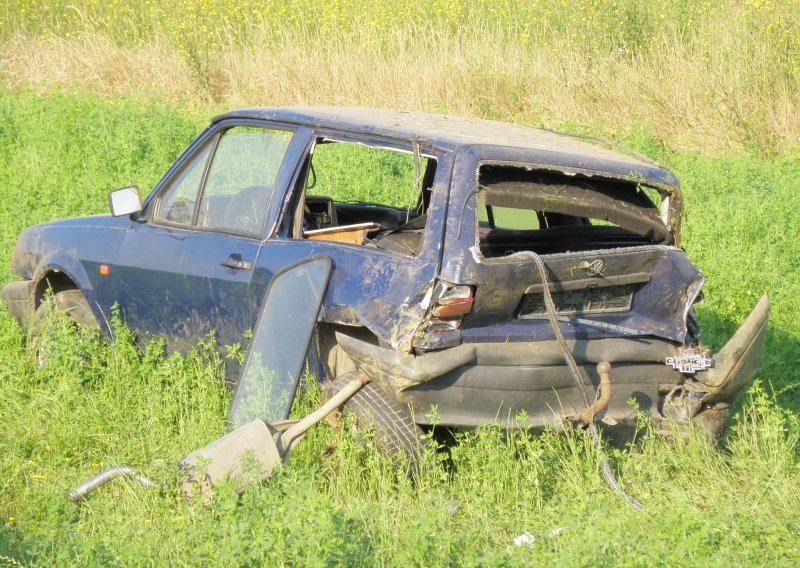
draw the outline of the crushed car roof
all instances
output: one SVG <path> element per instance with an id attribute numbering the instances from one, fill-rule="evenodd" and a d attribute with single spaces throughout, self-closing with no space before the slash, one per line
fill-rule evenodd
<path id="1" fill-rule="evenodd" d="M 678 182 L 673 174 L 654 163 L 620 146 L 617 151 L 583 141 L 584 137 L 580 137 L 536 128 L 480 119 L 397 110 L 348 107 L 260 107 L 234 110 L 215 117 L 212 123 L 231 118 L 267 119 L 281 122 L 371 134 L 409 140 L 415 137 L 436 145 L 448 147 L 471 146 L 488 146 L 509 147 L 537 152 L 571 156 L 574 161 L 611 166 L 597 169 L 616 173 L 623 172 L 678 188 Z M 606 145 L 614 143 L 586 137 L 586 138 Z"/>

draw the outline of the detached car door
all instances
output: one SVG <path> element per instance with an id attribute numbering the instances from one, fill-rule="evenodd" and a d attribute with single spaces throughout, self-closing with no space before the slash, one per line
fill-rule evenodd
<path id="1" fill-rule="evenodd" d="M 99 301 L 107 305 L 118 303 L 129 326 L 147 336 L 164 337 L 171 349 L 185 349 L 213 330 L 222 345 L 238 341 L 244 331 L 252 326 L 260 296 L 253 292 L 253 276 L 267 210 L 281 179 L 281 174 L 294 134 L 291 130 L 249 122 L 244 124 L 224 123 L 202 137 L 146 205 L 143 216 L 128 230 L 116 261 L 111 265 L 105 285 L 97 293 L 107 295 Z M 263 291 L 263 282 L 254 287 Z"/>

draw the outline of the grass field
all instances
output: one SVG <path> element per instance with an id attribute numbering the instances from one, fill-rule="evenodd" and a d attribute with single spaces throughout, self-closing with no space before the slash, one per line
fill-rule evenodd
<path id="1" fill-rule="evenodd" d="M 12 279 L 9 260 L 19 231 L 38 222 L 106 211 L 108 189 L 137 183 L 146 193 L 213 114 L 237 105 L 346 104 L 450 112 L 607 135 L 661 162 L 681 177 L 686 200 L 684 247 L 708 279 L 699 313 L 706 342 L 719 349 L 765 290 L 774 301 L 766 352 L 757 381 L 737 405 L 732 429 L 719 448 L 709 448 L 698 435 L 674 446 L 643 426 L 635 451 L 610 453 L 624 487 L 646 505 L 635 513 L 605 486 L 596 453 L 580 435 L 512 433 L 507 439 L 493 426 L 463 436 L 448 456 L 430 454 L 416 484 L 397 474 L 377 452 L 356 442 L 347 431 L 314 428 L 278 475 L 238 497 L 226 487 L 209 503 L 181 499 L 172 463 L 224 432 L 229 393 L 223 386 L 222 362 L 210 340 L 185 357 L 166 355 L 158 343 L 141 350 L 120 324 L 110 345 L 55 321 L 52 332 L 58 339 L 51 364 L 40 370 L 26 351 L 24 334 L 0 307 L 0 565 L 489 565 L 799 565 L 800 561 L 800 213 L 800 2 L 796 0 L 614 0 L 426 0 L 279 0 L 67 1 L 5 0 L 0 12 L 0 285 Z M 160 493 L 117 481 L 80 506 L 66 501 L 65 492 L 102 468 L 128 463 L 167 485 Z M 294 411 L 300 413 L 314 404 L 319 393 L 312 387 Z M 511 540 L 526 531 L 535 536 L 534 546 L 515 547 Z"/>
<path id="2" fill-rule="evenodd" d="M 710 448 L 697 436 L 673 446 L 644 426 L 637 451 L 611 454 L 624 486 L 646 505 L 637 513 L 607 489 L 600 475 L 596 452 L 578 435 L 513 433 L 507 440 L 492 426 L 462 437 L 447 459 L 430 454 L 417 484 L 397 475 L 378 453 L 355 442 L 348 433 L 319 426 L 301 444 L 289 464 L 265 484 L 247 489 L 240 498 L 224 487 L 211 503 L 183 501 L 172 465 L 184 454 L 224 432 L 228 398 L 217 353 L 205 343 L 187 357 L 166 356 L 158 343 L 141 352 L 121 325 L 111 345 L 54 323 L 60 341 L 51 364 L 39 370 L 25 350 L 23 334 L 2 308 L 0 319 L 0 565 L 319 565 L 337 563 L 361 565 L 750 565 L 797 565 L 800 560 L 800 419 L 800 280 L 797 276 L 800 161 L 792 153 L 769 158 L 743 154 L 706 155 L 665 145 L 652 131 L 631 128 L 620 140 L 675 170 L 683 181 L 687 204 L 685 248 L 707 276 L 706 299 L 699 311 L 706 341 L 718 349 L 764 291 L 769 291 L 774 304 L 765 357 L 758 381 L 738 405 L 733 428 L 720 449 Z M 18 232 L 28 225 L 67 216 L 105 212 L 108 189 L 137 182 L 146 192 L 217 109 L 169 102 L 156 97 L 97 97 L 79 91 L 40 95 L 1 89 L 0 102 L 0 284 L 10 280 L 9 259 Z M 117 481 L 80 506 L 66 501 L 65 492 L 98 470 L 120 463 L 130 464 L 168 485 L 162 493 Z M 536 537 L 533 547 L 515 547 L 511 539 L 527 530 Z M 295 410 L 309 407 L 318 397 L 313 388 Z"/>
<path id="3" fill-rule="evenodd" d="M 800 2 L 796 0 L 570 0 L 247 0 L 173 0 L 169 2 L 100 0 L 5 0 L 0 7 L 0 78 L 5 84 L 43 92 L 74 86 L 106 96 L 154 91 L 172 100 L 194 99 L 202 106 L 211 101 L 233 106 L 243 104 L 347 104 L 441 111 L 553 126 L 566 122 L 595 123 L 612 132 L 646 124 L 674 146 L 710 149 L 747 148 L 769 156 L 800 141 Z"/>

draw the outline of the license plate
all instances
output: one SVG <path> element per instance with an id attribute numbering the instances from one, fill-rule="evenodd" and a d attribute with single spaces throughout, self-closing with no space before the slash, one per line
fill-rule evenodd
<path id="1" fill-rule="evenodd" d="M 558 315 L 594 314 L 623 312 L 630 311 L 635 291 L 640 286 L 636 284 L 593 288 L 577 290 L 566 290 L 551 292 Z M 546 317 L 546 309 L 542 292 L 524 294 L 518 313 L 518 319 L 535 319 Z"/>

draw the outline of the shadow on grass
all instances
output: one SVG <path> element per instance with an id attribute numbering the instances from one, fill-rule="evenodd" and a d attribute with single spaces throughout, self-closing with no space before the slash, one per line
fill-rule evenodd
<path id="1" fill-rule="evenodd" d="M 3 524 L 0 524 L 0 568 L 23 566 L 23 560 L 24 556 L 21 547 L 24 541 L 23 533 L 14 526 L 14 522 L 3 519 Z"/>

